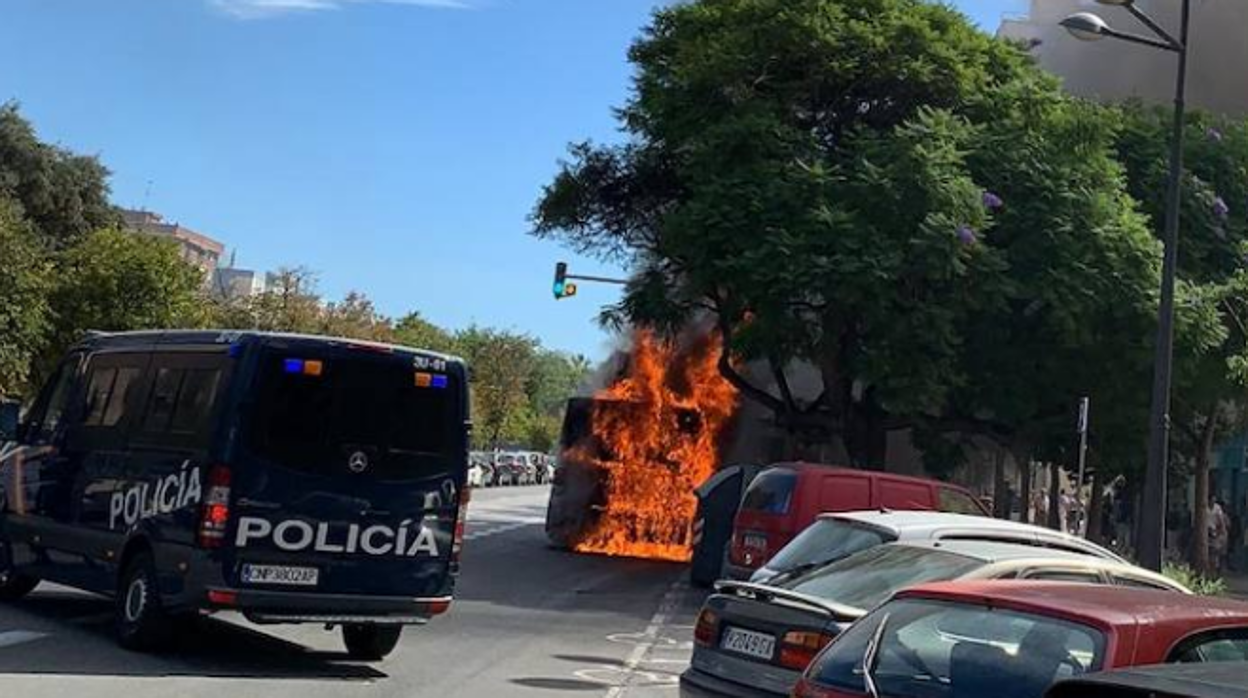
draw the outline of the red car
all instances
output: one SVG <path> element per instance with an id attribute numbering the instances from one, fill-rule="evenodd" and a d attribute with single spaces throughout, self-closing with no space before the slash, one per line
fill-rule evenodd
<path id="1" fill-rule="evenodd" d="M 745 580 L 823 513 L 886 509 L 891 510 L 927 510 L 986 516 L 991 515 L 982 503 L 963 488 L 929 479 L 806 463 L 774 465 L 756 477 L 744 493 L 741 506 L 736 516 L 725 573 L 729 579 Z"/>
<path id="2" fill-rule="evenodd" d="M 997 582 L 932 583 L 901 592 L 850 628 L 813 660 L 793 694 L 797 698 L 1040 698 L 1054 682 L 1086 673 L 1147 664 L 1248 659 L 1248 604 L 1229 600 L 1179 595 L 1164 591 L 1044 582 Z"/>

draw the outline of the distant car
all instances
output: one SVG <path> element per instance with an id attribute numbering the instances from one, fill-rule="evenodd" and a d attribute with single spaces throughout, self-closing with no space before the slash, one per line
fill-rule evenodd
<path id="1" fill-rule="evenodd" d="M 966 489 L 935 480 L 807 463 L 774 465 L 754 479 L 747 489 L 735 520 L 726 577 L 740 580 L 749 579 L 754 571 L 765 564 L 822 513 L 874 510 L 926 510 L 986 516 L 991 513 Z"/>
<path id="2" fill-rule="evenodd" d="M 1195 597 L 1142 589 L 1016 581 L 931 584 L 904 590 L 844 633 L 812 661 L 793 695 L 797 698 L 861 698 L 872 695 L 891 698 L 1041 698 L 1054 682 L 1104 670 L 1163 663 L 1199 662 L 1223 656 L 1244 656 L 1248 643 L 1248 604 L 1231 600 Z M 1101 698 L 1116 695 L 1107 690 L 1090 694 Z"/>
<path id="3" fill-rule="evenodd" d="M 1111 551 L 1082 538 L 1043 527 L 978 516 L 926 511 L 869 511 L 822 515 L 753 575 L 749 581 L 763 582 L 783 574 L 791 574 L 827 564 L 868 548 L 887 543 L 947 539 L 996 541 L 1021 544 L 1085 554 L 1126 564 L 1125 560 Z"/>
<path id="4" fill-rule="evenodd" d="M 1188 590 L 1165 577 L 1130 565 L 1061 550 L 1039 550 L 1035 546 L 972 540 L 949 540 L 919 543 L 893 543 L 874 547 L 771 586 L 722 581 L 704 606 L 695 629 L 695 647 L 690 669 L 680 678 L 689 695 L 784 696 L 792 690 L 811 658 L 845 629 L 898 590 L 917 584 L 936 581 L 987 579 L 1025 579 L 1137 586 L 1188 594 Z"/>
<path id="5" fill-rule="evenodd" d="M 1046 698 L 1248 698 L 1248 658 L 1245 654 L 1243 643 L 1229 640 L 1217 648 L 1218 657 L 1225 656 L 1226 660 L 1209 663 L 1157 665 L 1090 674 L 1059 682 L 1046 693 Z"/>

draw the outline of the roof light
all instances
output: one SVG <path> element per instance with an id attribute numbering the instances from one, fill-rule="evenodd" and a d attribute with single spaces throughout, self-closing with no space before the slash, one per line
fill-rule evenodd
<path id="1" fill-rule="evenodd" d="M 304 370 L 304 361 L 300 359 L 289 358 L 284 360 L 283 367 L 284 372 L 290 374 L 302 374 Z"/>
<path id="2" fill-rule="evenodd" d="M 318 377 L 322 375 L 324 366 L 322 361 L 316 360 L 309 360 L 304 362 L 303 371 L 304 374 L 310 376 Z"/>
<path id="3" fill-rule="evenodd" d="M 419 388 L 427 388 L 432 386 L 434 377 L 432 374 L 421 372 L 415 373 L 415 385 Z"/>
<path id="4" fill-rule="evenodd" d="M 449 382 L 448 377 L 445 375 L 434 375 L 432 378 L 432 388 L 443 389 L 448 388 Z"/>

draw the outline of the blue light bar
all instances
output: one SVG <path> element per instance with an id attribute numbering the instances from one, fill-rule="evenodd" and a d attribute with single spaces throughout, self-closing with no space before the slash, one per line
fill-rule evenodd
<path id="1" fill-rule="evenodd" d="M 449 382 L 447 376 L 443 375 L 434 375 L 432 378 L 431 388 L 444 389 L 448 387 Z"/>
<path id="2" fill-rule="evenodd" d="M 302 374 L 304 371 L 304 360 L 291 358 L 289 359 L 285 359 L 283 363 L 283 369 L 285 373 L 294 374 Z"/>

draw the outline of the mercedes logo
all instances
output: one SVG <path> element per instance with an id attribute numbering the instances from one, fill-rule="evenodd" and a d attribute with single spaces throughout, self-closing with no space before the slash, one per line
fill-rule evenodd
<path id="1" fill-rule="evenodd" d="M 367 455 L 361 451 L 356 451 L 349 456 L 348 463 L 348 467 L 351 472 L 356 473 L 362 473 L 369 467 L 369 461 Z"/>

